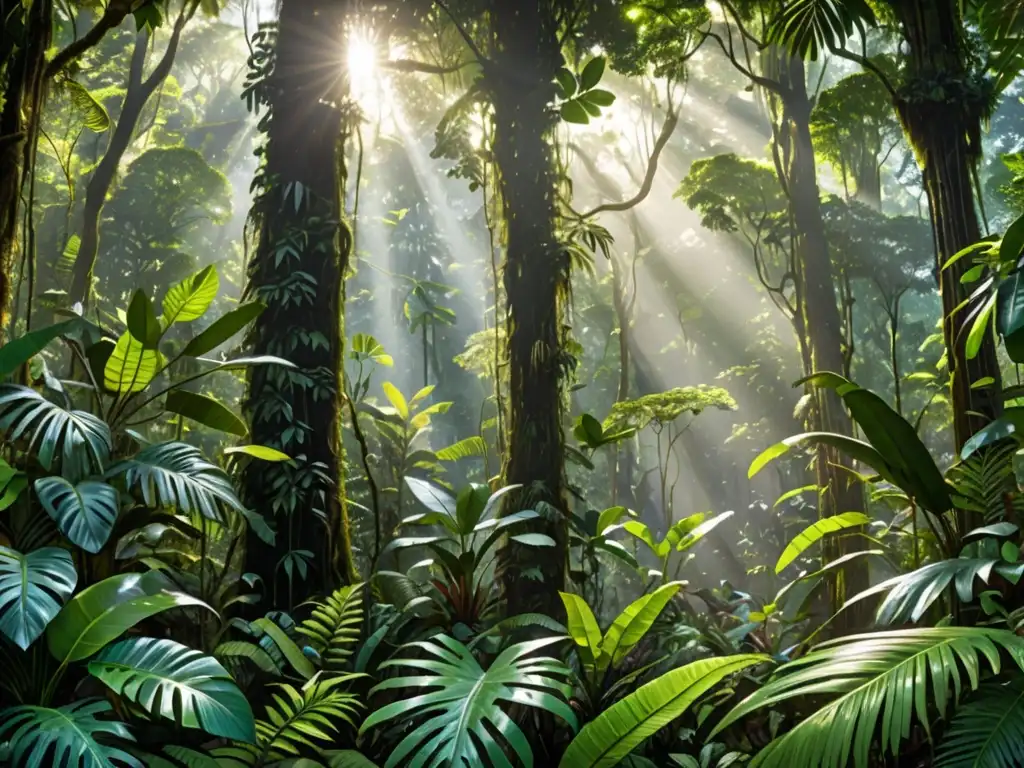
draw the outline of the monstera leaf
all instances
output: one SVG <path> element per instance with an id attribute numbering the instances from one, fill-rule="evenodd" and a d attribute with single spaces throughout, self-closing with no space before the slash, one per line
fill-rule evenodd
<path id="1" fill-rule="evenodd" d="M 138 493 L 148 507 L 175 508 L 184 513 L 197 513 L 212 520 L 223 521 L 221 504 L 243 513 L 247 511 L 238 498 L 228 476 L 217 466 L 205 460 L 198 448 L 179 442 L 167 442 L 148 446 L 131 458 L 114 464 L 106 474 L 107 479 L 122 476 L 129 491 Z"/>
<path id="2" fill-rule="evenodd" d="M 403 666 L 416 670 L 416 676 L 385 679 L 370 692 L 399 689 L 416 693 L 411 697 L 388 704 L 373 712 L 362 724 L 361 733 L 382 724 L 400 720 L 417 723 L 390 753 L 385 768 L 401 765 L 485 765 L 491 755 L 502 752 L 495 737 L 498 733 L 524 764 L 532 765 L 531 751 L 526 737 L 502 709 L 501 702 L 523 704 L 555 714 L 575 728 L 576 718 L 566 701 L 572 687 L 558 679 L 568 676 L 568 669 L 560 662 L 550 658 L 527 657 L 532 653 L 564 638 L 549 638 L 512 645 L 501 653 L 485 670 L 463 644 L 450 637 L 439 635 L 428 640 L 409 644 L 420 651 L 420 658 L 397 659 L 386 662 L 380 666 Z"/>
<path id="3" fill-rule="evenodd" d="M 34 488 L 40 503 L 56 523 L 61 533 L 73 543 L 90 553 L 98 553 L 108 541 L 119 511 L 119 497 L 116 489 L 104 482 L 86 481 L 74 485 L 61 477 L 45 477 L 35 481 Z"/>
<path id="4" fill-rule="evenodd" d="M 200 729 L 212 735 L 251 743 L 255 741 L 255 720 L 248 702 L 225 669 L 214 659 L 169 639 L 132 638 L 104 648 L 88 665 L 89 672 L 107 685 L 120 696 L 138 705 L 151 715 L 171 720 L 184 727 Z"/>
<path id="5" fill-rule="evenodd" d="M 55 470 L 55 459 L 59 454 L 61 475 L 72 480 L 85 477 L 96 471 L 102 471 L 109 459 L 112 446 L 109 428 L 102 420 L 85 411 L 69 411 L 47 400 L 35 390 L 18 385 L 2 384 L 0 388 L 0 430 L 11 443 L 22 438 L 28 440 L 28 450 L 34 452 L 40 463 L 48 471 Z"/>
<path id="6" fill-rule="evenodd" d="M 130 573 L 115 575 L 90 586 L 71 599 L 47 627 L 47 642 L 52 655 L 61 662 L 71 662 L 88 658 L 144 619 L 170 609 L 181 607 L 199 607 L 211 610 L 204 602 L 188 595 L 173 591 L 173 583 L 159 571 L 151 571 L 144 574 Z"/>
<path id="7" fill-rule="evenodd" d="M 42 634 L 48 624 L 59 612 L 62 604 L 71 595 L 77 582 L 77 575 L 71 555 L 65 550 L 53 547 L 42 548 L 24 555 L 6 547 L 0 547 L 0 631 L 16 645 L 24 650 Z"/>
<path id="8" fill-rule="evenodd" d="M 11 765 L 24 766 L 60 766 L 64 768 L 106 768 L 116 764 L 142 768 L 142 763 L 126 751 L 106 742 L 111 736 L 128 742 L 134 740 L 125 724 L 116 720 L 101 720 L 95 716 L 111 712 L 112 708 L 108 702 L 96 699 L 86 699 L 55 709 L 36 706 L 19 706 L 0 711 L 0 740 L 10 740 Z M 101 743 L 98 737 L 106 737 Z"/>

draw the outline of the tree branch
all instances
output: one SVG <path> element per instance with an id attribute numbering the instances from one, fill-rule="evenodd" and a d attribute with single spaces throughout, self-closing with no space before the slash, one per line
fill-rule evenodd
<path id="1" fill-rule="evenodd" d="M 441 65 L 409 59 L 398 59 L 396 60 L 385 60 L 378 64 L 383 69 L 401 72 L 412 72 L 441 75 L 451 74 L 478 63 L 474 60 L 471 60 L 452 65 Z"/>
<path id="2" fill-rule="evenodd" d="M 442 0 L 434 0 L 435 4 L 447 15 L 464 41 L 477 59 L 482 65 L 491 64 L 490 60 L 485 56 L 472 38 L 452 13 L 445 2 Z"/>
<path id="3" fill-rule="evenodd" d="M 655 143 L 649 159 L 645 176 L 636 195 L 622 202 L 601 204 L 580 216 L 581 219 L 589 219 L 603 212 L 618 212 L 630 210 L 646 199 L 652 189 L 661 153 L 669 141 L 678 123 L 679 116 L 673 109 L 668 112 L 660 134 Z"/>
<path id="4" fill-rule="evenodd" d="M 84 36 L 74 41 L 57 53 L 55 57 L 47 64 L 44 75 L 48 79 L 53 78 L 75 60 L 100 42 L 107 32 L 119 26 L 131 11 L 132 0 L 110 0 L 102 16 Z"/>

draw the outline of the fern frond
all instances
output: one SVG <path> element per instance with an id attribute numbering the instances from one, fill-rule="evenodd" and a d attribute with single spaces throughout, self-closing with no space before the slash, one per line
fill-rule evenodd
<path id="1" fill-rule="evenodd" d="M 1007 519 L 1009 512 L 1024 516 L 1024 496 L 1018 491 L 1013 468 L 1013 457 L 1018 449 L 1017 443 L 1012 441 L 1002 441 L 989 446 L 987 450 L 974 452 L 964 461 L 949 469 L 947 478 L 954 488 L 955 500 L 959 507 L 982 515 L 986 524 Z"/>
<path id="2" fill-rule="evenodd" d="M 321 603 L 317 603 L 312 615 L 298 627 L 297 631 L 309 639 L 311 646 L 321 655 L 324 670 L 334 672 L 341 671 L 354 652 L 354 648 L 360 637 L 363 618 L 362 607 L 363 584 L 341 587 Z"/>

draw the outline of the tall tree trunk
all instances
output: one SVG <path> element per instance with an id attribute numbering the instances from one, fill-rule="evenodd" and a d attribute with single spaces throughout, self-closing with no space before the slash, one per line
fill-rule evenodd
<path id="1" fill-rule="evenodd" d="M 292 606 L 297 597 L 309 594 L 309 585 L 297 590 L 279 563 L 290 551 L 312 552 L 312 588 L 321 591 L 355 579 L 343 475 L 343 460 L 340 435 L 343 402 L 344 280 L 352 245 L 351 231 L 344 221 L 341 192 L 346 179 L 344 151 L 351 122 L 345 47 L 346 2 L 335 0 L 284 0 L 281 6 L 275 67 L 264 86 L 270 112 L 259 196 L 253 206 L 253 217 L 259 226 L 259 245 L 249 269 L 246 295 L 264 302 L 268 309 L 255 321 L 249 340 L 252 353 L 279 355 L 298 367 L 262 366 L 252 369 L 245 408 L 251 423 L 252 442 L 277 448 L 293 458 L 289 463 L 252 462 L 244 476 L 246 503 L 276 518 L 277 544 L 270 547 L 251 532 L 247 540 L 248 568 L 261 575 L 279 607 Z M 292 568 L 295 581 L 300 582 L 299 570 Z"/>
<path id="2" fill-rule="evenodd" d="M 3 106 L 0 112 L 0 335 L 7 328 L 13 289 L 13 260 L 19 222 L 20 198 L 25 174 L 31 172 L 30 161 L 33 152 L 35 128 L 42 108 L 44 92 L 45 53 L 51 41 L 53 0 L 33 0 L 26 9 L 21 2 L 0 2 L 0 9 L 6 26 L 0 30 L 0 62 L 3 66 Z"/>
<path id="3" fill-rule="evenodd" d="M 795 224 L 798 261 L 801 267 L 803 324 L 808 338 L 811 372 L 827 371 L 840 373 L 844 370 L 843 333 L 835 286 L 837 278 L 832 264 L 821 211 L 815 159 L 810 131 L 811 104 L 806 91 L 804 65 L 801 59 L 785 57 L 780 66 L 782 85 L 780 96 L 784 106 L 782 130 L 788 134 L 783 154 L 789 159 L 784 178 Z M 865 509 L 862 487 L 848 470 L 850 461 L 833 448 L 819 444 L 815 464 L 818 485 L 822 488 L 820 515 L 824 517 Z M 813 428 L 817 430 L 853 435 L 852 423 L 841 399 L 832 389 L 814 388 Z M 846 596 L 855 594 L 868 586 L 867 569 L 855 560 L 844 569 L 842 582 L 832 581 L 832 607 L 836 611 Z M 845 537 L 833 550 L 825 549 L 828 558 L 861 549 L 857 537 Z M 845 631 L 861 626 L 863 617 L 851 610 L 841 614 L 839 629 Z"/>
<path id="4" fill-rule="evenodd" d="M 944 319 L 944 333 L 951 376 L 955 444 L 958 452 L 976 431 L 1002 412 L 998 395 L 1001 379 L 993 336 L 986 334 L 978 355 L 970 361 L 965 356 L 967 311 L 955 311 L 968 294 L 960 279 L 970 265 L 970 259 L 961 259 L 948 269 L 941 268 L 952 255 L 980 240 L 981 235 L 976 214 L 972 178 L 982 152 L 981 125 L 991 112 L 994 96 L 983 72 L 967 64 L 976 56 L 970 51 L 960 12 L 960 4 L 954 0 L 902 0 L 895 5 L 909 49 L 896 102 L 897 112 L 922 169 L 936 249 L 936 262 Z M 972 383 L 990 376 L 995 382 L 986 388 L 971 389 Z"/>
<path id="5" fill-rule="evenodd" d="M 568 281 L 569 258 L 556 236 L 555 161 L 550 136 L 556 118 L 549 106 L 554 94 L 553 79 L 562 61 L 550 4 L 534 0 L 512 3 L 501 1 L 492 4 L 491 19 L 497 51 L 490 78 L 495 114 L 494 151 L 500 179 L 506 240 L 504 283 L 507 305 L 509 380 L 509 441 L 504 474 L 505 483 L 525 486 L 508 510 L 534 508 L 544 516 L 536 529 L 554 538 L 555 547 L 525 547 L 510 541 L 502 551 L 502 576 L 509 616 L 531 610 L 559 616 L 563 609 L 557 592 L 563 588 L 567 554 L 561 402 L 564 365 L 562 304 Z"/>
<path id="6" fill-rule="evenodd" d="M 137 34 L 129 70 L 126 91 L 118 121 L 105 154 L 93 172 L 86 189 L 83 211 L 81 242 L 73 265 L 69 299 L 72 304 L 80 302 L 87 307 L 91 293 L 93 274 L 99 249 L 100 231 L 102 210 L 122 159 L 134 137 L 139 118 L 150 98 L 163 83 L 172 68 L 183 29 L 198 7 L 198 3 L 190 0 L 178 17 L 163 55 L 149 76 L 143 79 L 147 51 L 151 37 L 149 29 L 145 28 Z"/>

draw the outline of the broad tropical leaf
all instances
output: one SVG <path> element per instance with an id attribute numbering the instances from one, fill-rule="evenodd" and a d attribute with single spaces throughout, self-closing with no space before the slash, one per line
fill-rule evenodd
<path id="1" fill-rule="evenodd" d="M 872 519 L 863 513 L 857 512 L 849 512 L 821 519 L 807 527 L 792 540 L 788 544 L 776 564 L 775 571 L 778 574 L 815 543 L 830 534 L 870 524 Z"/>
<path id="2" fill-rule="evenodd" d="M 214 736 L 250 742 L 256 741 L 254 716 L 247 700 L 228 673 L 215 659 L 172 640 L 141 637 L 125 640 L 105 648 L 88 664 L 89 672 L 104 683 L 120 696 L 138 705 L 151 715 L 171 720 L 183 727 L 200 729 Z"/>
<path id="3" fill-rule="evenodd" d="M 242 437 L 248 433 L 247 425 L 242 419 L 220 402 L 208 396 L 180 389 L 175 389 L 168 393 L 165 402 L 166 410 L 197 422 L 211 428 Z"/>
<path id="4" fill-rule="evenodd" d="M 946 732 L 936 748 L 934 768 L 1003 768 L 1014 765 L 1024 765 L 1024 677 L 1016 675 L 1008 680 L 990 680 L 982 684 L 970 700 L 961 705 L 953 717 Z"/>
<path id="5" fill-rule="evenodd" d="M 771 661 L 770 657 L 762 655 L 735 655 L 700 660 L 671 671 L 644 685 L 613 705 L 584 727 L 569 745 L 560 762 L 560 768 L 610 768 L 617 765 L 643 741 L 680 716 L 696 701 L 726 677 L 754 665 Z"/>
<path id="6" fill-rule="evenodd" d="M 142 768 L 142 763 L 122 748 L 98 741 L 97 736 L 107 738 L 112 737 L 125 741 L 134 741 L 126 725 L 118 720 L 99 719 L 95 716 L 112 712 L 112 706 L 104 700 L 86 699 L 55 709 L 36 706 L 19 706 L 0 711 L 0 739 L 9 739 L 13 766 L 60 766 L 64 768 L 109 768 L 113 765 L 123 765 Z"/>
<path id="7" fill-rule="evenodd" d="M 321 603 L 317 603 L 311 616 L 298 627 L 297 631 L 308 638 L 312 646 L 320 655 L 323 662 L 323 668 L 328 671 L 340 671 L 351 656 L 359 639 L 363 617 L 362 604 L 362 584 L 341 587 Z"/>
<path id="8" fill-rule="evenodd" d="M 230 479 L 220 468 L 204 459 L 198 448 L 181 442 L 167 442 L 148 446 L 129 459 L 121 461 L 110 467 L 105 476 L 109 479 L 123 475 L 125 484 L 129 491 L 139 493 L 147 507 L 175 508 L 184 513 L 196 513 L 221 523 L 224 519 L 220 504 L 241 512 L 247 511 L 238 498 Z"/>
<path id="9" fill-rule="evenodd" d="M 336 751 L 329 751 L 325 753 L 328 768 L 378 768 L 377 764 L 356 750 L 338 750 Z"/>
<path id="10" fill-rule="evenodd" d="M 642 640 L 664 608 L 682 587 L 682 582 L 671 582 L 660 587 L 653 592 L 639 598 L 626 607 L 615 620 L 602 639 L 597 663 L 598 669 L 603 671 L 611 665 L 616 665 Z"/>
<path id="11" fill-rule="evenodd" d="M 10 442 L 27 439 L 29 451 L 34 451 L 42 466 L 49 472 L 55 469 L 55 459 L 59 454 L 61 475 L 69 479 L 78 479 L 103 470 L 110 456 L 112 446 L 109 428 L 100 418 L 83 411 L 69 411 L 47 400 L 37 391 L 18 385 L 0 384 L 0 430 Z"/>
<path id="12" fill-rule="evenodd" d="M 769 682 L 735 707 L 715 728 L 710 738 L 753 711 L 798 697 L 809 696 L 832 699 L 759 752 L 750 767 L 844 768 L 852 757 L 856 768 L 866 768 L 876 736 L 884 753 L 898 754 L 901 742 L 909 736 L 912 723 L 916 721 L 928 731 L 934 710 L 942 718 L 964 688 L 978 689 L 983 663 L 995 674 L 1002 668 L 1001 651 L 1006 651 L 1018 667 L 1024 668 L 1024 639 L 1006 630 L 971 627 L 942 627 L 883 632 L 851 636 L 819 645 L 803 658 L 783 665 Z"/>
<path id="13" fill-rule="evenodd" d="M 219 277 L 214 267 L 210 265 L 168 290 L 163 300 L 162 324 L 165 329 L 175 322 L 184 322 L 196 320 L 204 314 L 216 297 L 219 287 Z"/>
<path id="14" fill-rule="evenodd" d="M 83 322 L 79 319 L 72 319 L 29 332 L 15 339 L 0 347 L 0 379 L 11 375 L 23 364 L 27 362 L 45 348 L 50 342 L 73 329 Z"/>
<path id="15" fill-rule="evenodd" d="M 413 721 L 418 724 L 391 751 L 384 768 L 402 765 L 485 765 L 505 747 L 495 738 L 498 734 L 525 765 L 532 765 L 532 755 L 526 736 L 502 709 L 501 702 L 515 703 L 539 708 L 557 715 L 575 729 L 577 719 L 566 703 L 572 688 L 563 681 L 570 672 L 562 663 L 550 658 L 526 658 L 531 653 L 562 639 L 552 638 L 517 644 L 505 649 L 485 671 L 464 644 L 444 635 L 439 635 L 427 640 L 409 644 L 426 654 L 427 658 L 389 660 L 380 667 L 401 666 L 416 670 L 417 676 L 386 679 L 370 691 L 403 690 L 424 692 L 377 709 L 361 724 L 360 733 L 396 720 Z"/>
<path id="16" fill-rule="evenodd" d="M 594 667 L 600 652 L 602 634 L 596 619 L 588 604 L 580 596 L 567 593 L 559 592 L 560 596 L 567 613 L 567 628 L 570 635 L 577 647 L 577 652 L 584 667 Z"/>
<path id="17" fill-rule="evenodd" d="M 188 343 L 181 354 L 189 356 L 199 356 L 209 352 L 228 340 L 243 329 L 265 310 L 265 305 L 259 302 L 251 302 L 242 305 L 220 317 Z"/>
<path id="18" fill-rule="evenodd" d="M 96 554 L 103 548 L 109 539 L 119 512 L 119 496 L 117 490 L 105 482 L 95 481 L 81 481 L 76 486 L 61 477 L 47 477 L 36 479 L 34 489 L 40 502 L 64 536 L 77 546 L 90 553 Z"/>
<path id="19" fill-rule="evenodd" d="M 46 631 L 48 647 L 55 658 L 62 662 L 72 662 L 90 657 L 139 622 L 151 616 L 173 608 L 186 607 L 198 607 L 212 610 L 202 600 L 171 590 L 173 584 L 158 571 L 151 571 L 143 574 L 133 573 L 119 574 L 100 581 L 74 596 L 49 624 Z"/>
<path id="20" fill-rule="evenodd" d="M 276 449 L 270 447 L 259 445 L 244 445 L 227 448 L 223 451 L 225 456 L 239 454 L 265 461 L 276 462 L 290 461 L 292 459 L 288 455 Z"/>
<path id="21" fill-rule="evenodd" d="M 250 642 L 235 640 L 222 642 L 214 649 L 213 654 L 216 658 L 233 667 L 239 663 L 241 659 L 248 659 L 260 669 L 271 674 L 280 675 L 280 668 L 268 652 L 258 645 Z"/>
<path id="22" fill-rule="evenodd" d="M 48 624 L 59 612 L 63 603 L 70 597 L 77 583 L 77 573 L 70 553 L 61 548 L 47 547 L 24 554 L 0 545 L 0 631 L 23 651 L 42 634 Z"/>
<path id="23" fill-rule="evenodd" d="M 141 392 L 150 384 L 164 364 L 164 357 L 157 349 L 147 348 L 127 330 L 119 338 L 105 365 L 103 373 L 103 386 L 108 390 L 121 394 Z"/>
<path id="24" fill-rule="evenodd" d="M 483 439 L 478 436 L 473 436 L 459 441 L 436 452 L 437 458 L 442 461 L 456 461 L 465 458 L 486 456 L 487 450 L 486 444 Z"/>
<path id="25" fill-rule="evenodd" d="M 313 677 L 316 671 L 311 661 L 307 658 L 299 647 L 280 626 L 269 618 L 258 618 L 252 622 L 252 626 L 270 638 L 276 648 L 290 665 L 297 672 L 305 679 Z"/>

